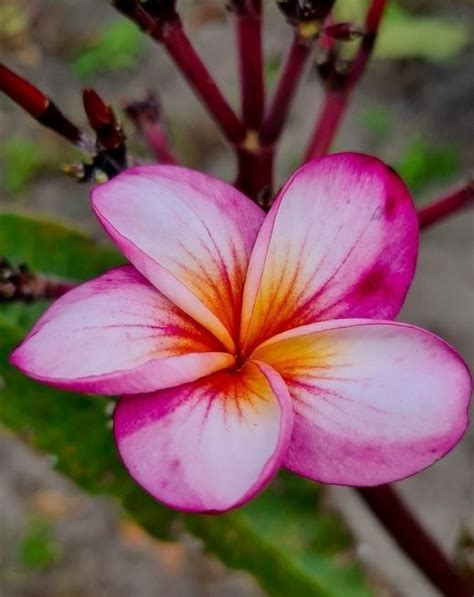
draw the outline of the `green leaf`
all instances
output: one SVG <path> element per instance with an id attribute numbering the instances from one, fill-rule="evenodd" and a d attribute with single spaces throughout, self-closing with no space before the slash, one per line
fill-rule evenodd
<path id="1" fill-rule="evenodd" d="M 404 180 L 413 193 L 418 193 L 434 183 L 447 182 L 455 177 L 459 169 L 459 156 L 457 151 L 454 147 L 448 146 L 441 146 L 433 147 L 424 138 L 414 138 L 409 144 L 395 166 L 396 170 Z"/>
<path id="2" fill-rule="evenodd" d="M 382 107 L 373 106 L 373 107 L 368 108 L 362 113 L 361 120 L 363 125 L 376 137 L 380 140 L 386 139 L 390 134 L 392 130 L 392 125 L 390 113 L 388 110 Z"/>
<path id="3" fill-rule="evenodd" d="M 59 558 L 61 552 L 60 547 L 52 538 L 52 532 L 51 525 L 46 521 L 39 518 L 33 518 L 29 523 L 20 545 L 19 554 L 21 563 L 27 568 L 35 570 L 46 570 L 56 563 Z"/>
<path id="4" fill-rule="evenodd" d="M 451 59 L 461 52 L 469 42 L 470 36 L 468 25 L 459 20 L 447 20 L 443 17 L 421 14 L 414 14 L 401 7 L 396 1 L 392 0 L 389 4 L 382 21 L 375 49 L 375 57 L 386 59 L 419 58 L 434 62 L 439 62 Z M 351 21 L 362 23 L 368 4 L 367 0 L 345 0 L 336 4 L 336 19 L 342 21 Z"/>
<path id="5" fill-rule="evenodd" d="M 106 72 L 129 68 L 133 67 L 141 55 L 143 48 L 143 36 L 135 25 L 123 19 L 119 18 L 103 29 L 98 39 L 75 53 L 72 62 L 72 68 L 79 77 L 86 79 L 99 72 Z"/>
<path id="6" fill-rule="evenodd" d="M 145 494 L 128 476 L 117 455 L 110 430 L 110 400 L 60 392 L 33 382 L 7 364 L 8 355 L 35 320 L 43 305 L 2 306 L 0 313 L 0 376 L 4 379 L 0 393 L 0 421 L 19 433 L 33 445 L 55 458 L 57 468 L 87 491 L 115 496 L 129 513 L 155 537 L 169 537 L 173 526 L 179 523 L 204 541 L 205 545 L 229 566 L 244 569 L 252 573 L 270 595 L 281 596 L 305 595 L 331 597 L 368 597 L 371 593 L 366 584 L 361 571 L 351 555 L 351 540 L 338 517 L 325 508 L 320 498 L 323 490 L 317 485 L 288 474 L 280 475 L 263 494 L 244 508 L 219 516 L 182 515 L 163 507 Z M 82 234 L 64 226 L 13 214 L 0 214 L 0 255 L 27 262 L 34 268 L 43 272 L 80 280 L 97 274 L 120 261 L 116 253 L 95 243 Z"/>
<path id="7" fill-rule="evenodd" d="M 19 194 L 27 185 L 34 176 L 43 169 L 44 159 L 38 145 L 27 139 L 19 137 L 13 137 L 1 148 L 0 153 L 3 162 L 2 169 L 2 185 L 6 191 L 12 194 Z"/>
<path id="8" fill-rule="evenodd" d="M 421 58 L 434 62 L 446 61 L 458 55 L 467 44 L 470 38 L 468 26 L 459 21 L 450 21 L 442 17 L 418 15 L 414 15 L 404 10 L 392 2 L 382 24 L 375 51 L 375 56 L 381 58 Z"/>

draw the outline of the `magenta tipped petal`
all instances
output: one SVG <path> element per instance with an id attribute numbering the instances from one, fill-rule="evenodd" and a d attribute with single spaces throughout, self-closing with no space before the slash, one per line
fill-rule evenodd
<path id="1" fill-rule="evenodd" d="M 255 351 L 253 357 L 264 360 L 280 373 L 288 385 L 295 409 L 295 420 L 292 440 L 283 464 L 292 471 L 315 480 L 328 483 L 359 486 L 387 483 L 413 474 L 430 465 L 452 449 L 461 437 L 467 425 L 467 408 L 471 393 L 471 379 L 466 366 L 457 353 L 441 339 L 421 329 L 404 324 L 366 320 L 341 320 L 309 325 L 283 333 L 267 342 Z"/>
<path id="2" fill-rule="evenodd" d="M 116 411 L 114 428 L 117 445 L 122 458 L 132 477 L 157 499 L 177 509 L 198 512 L 221 512 L 245 503 L 264 487 L 277 471 L 291 434 L 293 412 L 287 389 L 278 374 L 265 364 L 249 363 L 239 372 L 220 372 L 198 382 L 148 395 L 121 399 Z"/>

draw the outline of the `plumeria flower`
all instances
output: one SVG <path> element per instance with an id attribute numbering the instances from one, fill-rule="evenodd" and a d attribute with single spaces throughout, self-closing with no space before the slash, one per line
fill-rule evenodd
<path id="1" fill-rule="evenodd" d="M 104 228 L 132 265 L 117 267 L 67 293 L 52 305 L 11 357 L 12 363 L 31 377 L 60 388 L 103 395 L 121 395 L 114 416 L 114 434 L 121 457 L 132 477 L 157 499 L 180 510 L 217 512 L 240 506 L 260 491 L 282 466 L 298 474 L 320 482 L 358 486 L 382 484 L 411 475 L 433 463 L 454 447 L 466 428 L 471 379 L 461 357 L 441 339 L 417 327 L 392 321 L 401 307 L 414 274 L 418 244 L 417 217 L 408 190 L 396 174 L 375 158 L 346 152 L 309 163 L 295 173 L 280 192 L 268 215 L 233 187 L 203 174 L 175 166 L 134 167 L 92 191 L 92 206 Z"/>

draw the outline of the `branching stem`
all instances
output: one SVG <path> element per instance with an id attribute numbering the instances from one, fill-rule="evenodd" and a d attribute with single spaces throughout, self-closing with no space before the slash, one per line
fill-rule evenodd
<path id="1" fill-rule="evenodd" d="M 351 92 L 359 81 L 365 70 L 372 53 L 375 43 L 379 26 L 388 0 L 372 0 L 371 4 L 367 13 L 365 24 L 365 32 L 361 40 L 358 52 L 347 73 L 336 78 L 336 86 L 329 80 L 325 99 L 304 158 L 304 162 L 320 157 L 328 152 L 335 137 L 346 111 Z"/>

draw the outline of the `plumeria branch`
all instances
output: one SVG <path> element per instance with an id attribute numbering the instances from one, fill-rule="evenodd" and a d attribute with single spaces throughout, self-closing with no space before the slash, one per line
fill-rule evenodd
<path id="1" fill-rule="evenodd" d="M 290 107 L 295 95 L 314 45 L 314 35 L 306 37 L 296 30 L 286 56 L 269 109 L 265 117 L 260 136 L 261 142 L 266 145 L 270 145 L 275 143 L 281 133 L 287 118 Z"/>
<path id="2" fill-rule="evenodd" d="M 162 123 L 160 106 L 155 95 L 150 92 L 148 92 L 144 99 L 132 101 L 125 104 L 124 109 L 125 112 L 133 122 L 137 129 L 146 141 L 155 158 L 161 163 L 166 164 L 178 164 L 179 161 L 170 147 L 168 139 Z"/>
<path id="3" fill-rule="evenodd" d="M 174 7 L 175 2 L 169 0 L 162 2 L 155 0 L 150 0 L 140 3 L 136 0 L 111 0 L 111 4 L 120 12 L 134 22 L 148 35 L 159 44 L 163 45 L 178 68 L 214 119 L 230 143 L 237 146 L 245 139 L 245 128 L 225 98 L 211 75 L 192 45 L 184 30 L 181 20 Z"/>
<path id="4" fill-rule="evenodd" d="M 445 196 L 430 203 L 420 208 L 418 212 L 419 225 L 421 230 L 425 229 L 443 220 L 448 217 L 465 209 L 474 206 L 474 180 L 470 180 L 467 184 Z"/>
<path id="5" fill-rule="evenodd" d="M 6 259 L 0 257 L 0 303 L 21 300 L 52 299 L 58 298 L 73 288 L 75 284 L 43 276 L 33 272 L 25 265 L 15 266 L 11 265 Z"/>
<path id="6" fill-rule="evenodd" d="M 69 120 L 50 98 L 33 85 L 4 65 L 0 64 L 0 89 L 43 126 L 50 129 L 80 149 L 87 157 L 88 161 L 65 166 L 63 170 L 81 182 L 86 182 L 91 180 L 102 181 L 114 176 L 128 166 L 124 133 L 111 108 L 92 90 L 84 90 L 84 106 L 89 122 L 95 133 L 95 141 Z"/>
<path id="7" fill-rule="evenodd" d="M 398 495 L 394 488 L 389 485 L 382 485 L 377 487 L 358 488 L 358 493 L 369 508 L 390 535 L 419 569 L 443 595 L 451 597 L 470 597 L 473 593 L 466 587 L 465 583 L 440 549 L 403 502 Z"/>
<path id="8" fill-rule="evenodd" d="M 234 15 L 239 63 L 239 72 L 241 87 L 242 113 L 243 124 L 249 129 L 255 131 L 259 130 L 262 121 L 265 101 L 265 91 L 262 46 L 262 0 L 230 0 L 229 7 Z"/>
<path id="9" fill-rule="evenodd" d="M 344 116 L 351 93 L 363 74 L 373 51 L 380 23 L 388 0 L 372 0 L 366 18 L 364 31 L 356 57 L 348 67 L 338 59 L 337 54 L 333 48 L 329 49 L 327 61 L 321 65 L 320 70 L 326 86 L 326 93 L 322 108 L 304 158 L 304 162 L 317 158 L 328 152 Z"/>
<path id="10" fill-rule="evenodd" d="M 273 97 L 265 117 L 260 136 L 261 144 L 268 145 L 274 144 L 280 135 L 287 119 L 288 113 L 314 46 L 314 42 L 320 33 L 324 19 L 328 16 L 334 3 L 330 0 L 301 3 L 288 0 L 283 0 L 277 3 L 293 29 L 293 38 L 282 67 Z"/>
<path id="11" fill-rule="evenodd" d="M 94 151 L 94 144 L 92 140 L 63 114 L 52 100 L 37 88 L 4 65 L 0 63 L 0 89 L 16 103 L 42 125 L 52 130 L 62 137 L 76 146 L 82 151 L 87 154 L 92 154 Z"/>

